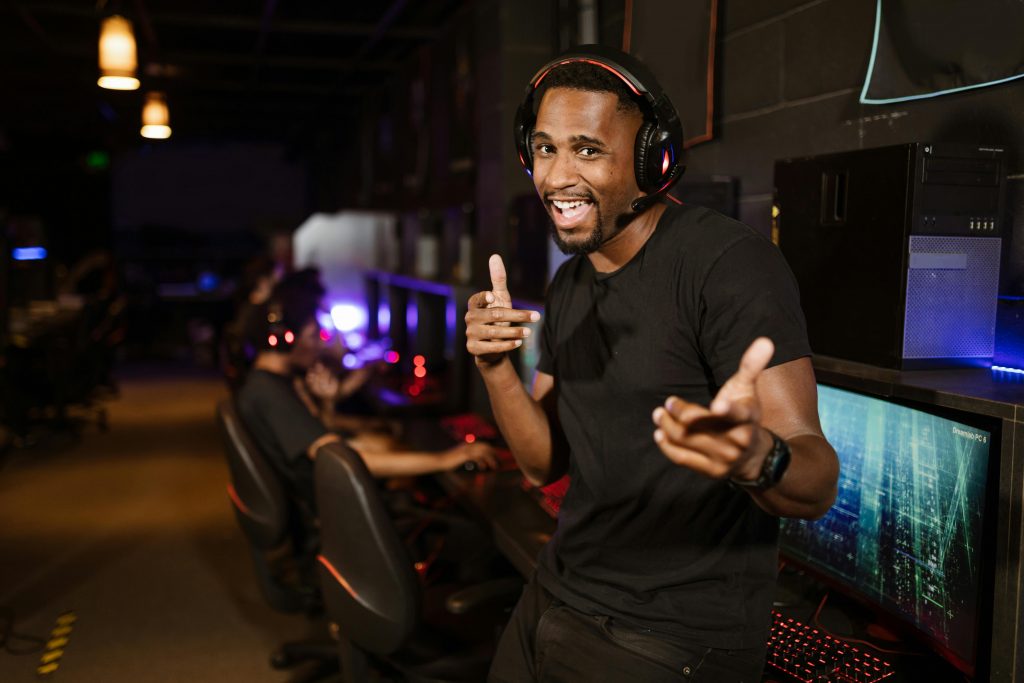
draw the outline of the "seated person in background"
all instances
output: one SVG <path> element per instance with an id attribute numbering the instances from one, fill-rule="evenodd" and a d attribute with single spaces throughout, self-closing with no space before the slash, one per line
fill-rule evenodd
<path id="1" fill-rule="evenodd" d="M 321 359 L 316 361 L 303 378 L 295 377 L 294 384 L 296 392 L 313 415 L 317 416 L 329 430 L 344 434 L 349 444 L 355 448 L 392 449 L 396 446 L 394 439 L 399 436 L 401 429 L 397 421 L 369 415 L 352 415 L 339 410 L 338 403 L 350 398 L 367 383 L 379 366 L 375 364 L 368 364 L 347 372 L 341 377 Z"/>
<path id="2" fill-rule="evenodd" d="M 220 348 L 220 362 L 222 370 L 232 390 L 237 390 L 241 385 L 255 358 L 257 351 L 254 342 L 262 338 L 266 325 L 265 305 L 276 283 L 273 262 L 267 258 L 258 258 L 246 266 L 239 289 L 241 294 L 236 309 L 234 318 L 225 325 Z"/>
<path id="3" fill-rule="evenodd" d="M 266 312 L 267 325 L 262 336 L 264 345 L 237 396 L 240 415 L 256 441 L 276 469 L 286 477 L 293 493 L 309 503 L 310 509 L 315 509 L 313 490 L 313 459 L 321 445 L 342 439 L 307 404 L 297 390 L 295 380 L 304 377 L 318 360 L 322 347 L 316 315 L 324 289 L 318 283 L 297 273 L 278 284 L 267 303 Z M 486 470 L 496 465 L 494 449 L 484 443 L 463 444 L 442 452 L 403 450 L 387 439 L 359 439 L 358 435 L 350 444 L 359 452 L 372 475 L 379 477 L 413 476 L 454 469 L 467 462 Z"/>

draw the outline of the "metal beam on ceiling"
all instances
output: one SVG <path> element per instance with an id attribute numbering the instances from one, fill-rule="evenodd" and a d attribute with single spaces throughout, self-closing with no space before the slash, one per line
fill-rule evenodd
<path id="1" fill-rule="evenodd" d="M 170 26 L 205 28 L 215 28 L 245 31 L 260 31 L 262 19 L 244 16 L 197 14 L 181 12 L 152 12 L 148 15 L 153 23 Z M 378 29 L 379 23 L 295 20 L 275 20 L 271 25 L 273 32 L 314 35 L 337 36 L 373 36 Z M 19 3 L 19 6 L 40 13 L 79 17 L 99 17 L 98 13 L 88 6 L 49 2 Z M 388 29 L 388 36 L 392 38 L 416 40 L 427 40 L 435 38 L 439 30 L 430 26 L 393 26 Z"/>

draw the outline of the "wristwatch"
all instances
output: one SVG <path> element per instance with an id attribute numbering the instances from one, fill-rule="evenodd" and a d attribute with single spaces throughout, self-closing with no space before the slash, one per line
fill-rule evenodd
<path id="1" fill-rule="evenodd" d="M 735 485 L 746 489 L 767 490 L 777 484 L 781 479 L 789 465 L 791 457 L 791 452 L 787 443 L 774 433 L 769 431 L 772 438 L 772 447 L 763 462 L 760 473 L 757 479 L 748 481 L 743 481 L 731 478 L 730 482 Z"/>

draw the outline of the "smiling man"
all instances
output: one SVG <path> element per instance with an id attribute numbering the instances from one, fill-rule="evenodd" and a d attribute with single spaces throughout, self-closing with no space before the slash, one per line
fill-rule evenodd
<path id="1" fill-rule="evenodd" d="M 674 109 L 644 66 L 626 54 L 590 45 L 546 64 L 531 81 L 517 117 L 516 138 L 521 158 L 551 218 L 554 241 L 573 257 L 559 269 L 547 293 L 540 363 L 531 396 L 523 388 L 507 354 L 519 347 L 537 313 L 512 309 L 501 258 L 491 256 L 492 289 L 472 296 L 467 315 L 467 344 L 488 389 L 495 417 L 524 474 L 537 485 L 569 473 L 571 481 L 553 537 L 504 634 L 491 670 L 491 681 L 760 681 L 776 570 L 778 516 L 817 518 L 829 510 L 836 493 L 838 462 L 818 423 L 815 382 L 797 288 L 781 254 L 768 240 L 746 226 L 703 208 L 663 204 L 662 198 L 681 173 L 682 132 Z"/>

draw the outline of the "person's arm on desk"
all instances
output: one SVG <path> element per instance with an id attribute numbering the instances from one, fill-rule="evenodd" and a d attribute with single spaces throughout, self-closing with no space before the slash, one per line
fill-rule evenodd
<path id="1" fill-rule="evenodd" d="M 318 450 L 328 443 L 340 442 L 357 452 L 372 475 L 379 478 L 400 477 L 410 477 L 452 470 L 469 463 L 473 465 L 475 469 L 486 470 L 494 469 L 497 465 L 497 458 L 493 447 L 485 443 L 461 444 L 441 452 L 406 450 L 394 445 L 387 448 L 373 445 L 371 441 L 360 441 L 360 437 L 344 440 L 337 434 L 327 433 L 311 443 L 306 450 L 306 455 L 311 459 L 315 459 Z"/>
<path id="2" fill-rule="evenodd" d="M 499 428 L 523 473 L 532 484 L 541 485 L 554 481 L 564 473 L 566 465 L 564 438 L 554 416 L 555 382 L 553 376 L 538 372 L 531 396 L 524 388 L 508 354 L 521 346 L 530 329 L 517 324 L 539 320 L 538 312 L 513 309 L 504 266 L 500 256 L 492 255 L 489 262 L 492 290 L 474 294 L 469 300 L 466 322 L 467 350 L 473 355 L 488 392 L 493 412 Z"/>
<path id="3" fill-rule="evenodd" d="M 456 469 L 462 466 L 470 466 L 476 470 L 491 470 L 497 468 L 497 453 L 491 445 L 484 442 L 462 443 L 443 451 L 425 451 L 410 448 L 395 438 L 384 434 L 369 432 L 363 432 L 346 439 L 350 446 L 360 453 L 371 472 L 378 476 L 413 476 Z"/>
<path id="4" fill-rule="evenodd" d="M 435 452 L 409 449 L 396 441 L 393 437 L 364 428 L 368 425 L 345 421 L 345 416 L 335 413 L 334 406 L 340 383 L 335 374 L 319 363 L 307 373 L 304 386 L 298 380 L 296 388 L 300 395 L 308 389 L 310 396 L 303 398 L 310 403 L 314 397 L 321 402 L 319 408 L 310 407 L 327 429 L 332 430 L 350 426 L 357 434 L 343 441 L 359 454 L 372 475 L 379 478 L 416 476 L 452 470 L 469 463 L 476 469 L 489 470 L 497 467 L 497 457 L 493 447 L 485 443 L 461 444 L 441 452 Z M 325 443 L 342 440 L 337 434 L 328 433 L 309 446 L 306 454 L 313 459 L 317 451 Z"/>

